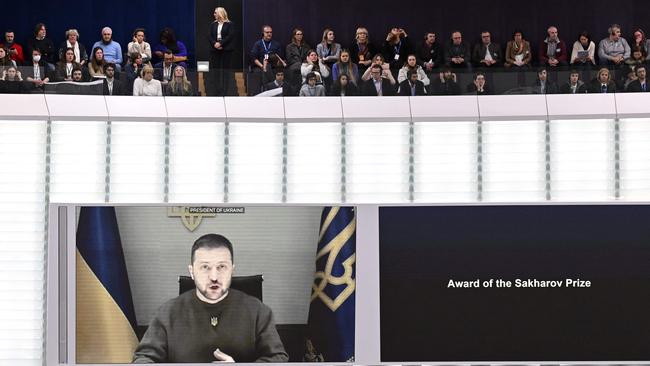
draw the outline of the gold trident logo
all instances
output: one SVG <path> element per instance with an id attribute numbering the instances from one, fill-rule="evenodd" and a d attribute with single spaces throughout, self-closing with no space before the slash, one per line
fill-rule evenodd
<path id="1" fill-rule="evenodd" d="M 354 235 L 356 227 L 356 215 L 351 221 L 341 232 L 317 253 L 316 261 L 324 255 L 328 255 L 326 265 L 324 271 L 317 271 L 315 274 L 315 282 L 312 286 L 313 294 L 312 292 L 311 301 L 318 298 L 332 311 L 336 311 L 355 290 L 355 279 L 352 278 L 356 254 L 352 255 L 343 262 L 344 272 L 339 278 L 332 275 L 332 271 L 336 259 L 341 249 L 350 238 Z M 331 299 L 324 291 L 328 284 L 335 285 L 346 285 L 346 287 L 335 299 Z M 320 241 L 332 221 L 340 209 L 336 207 L 331 210 L 323 224 L 320 234 L 319 241 Z"/>
<path id="2" fill-rule="evenodd" d="M 201 222 L 204 217 L 214 217 L 217 215 L 213 213 L 189 213 L 189 207 L 181 206 L 179 207 L 168 207 L 168 217 L 180 217 L 183 224 L 188 230 L 192 232 L 199 226 Z"/>

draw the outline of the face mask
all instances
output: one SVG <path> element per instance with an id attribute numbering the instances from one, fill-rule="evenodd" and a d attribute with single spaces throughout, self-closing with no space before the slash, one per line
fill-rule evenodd
<path id="1" fill-rule="evenodd" d="M 33 57 L 33 61 L 38 62 L 40 61 L 41 57 L 40 55 L 36 55 L 34 56 Z"/>

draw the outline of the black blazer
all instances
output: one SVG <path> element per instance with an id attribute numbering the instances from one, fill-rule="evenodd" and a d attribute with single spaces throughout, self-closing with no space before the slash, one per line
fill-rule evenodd
<path id="1" fill-rule="evenodd" d="M 556 94 L 558 91 L 557 85 L 551 81 L 547 79 L 546 81 L 545 88 L 545 93 L 543 94 Z M 533 88 L 532 93 L 533 94 L 541 94 L 541 83 L 538 78 L 538 80 L 536 80 L 532 87 Z"/>
<path id="2" fill-rule="evenodd" d="M 371 78 L 363 83 L 361 90 L 362 90 L 362 95 L 369 96 L 378 96 L 377 91 L 374 85 L 373 79 Z M 388 79 L 382 78 L 382 96 L 395 96 L 395 89 L 394 85 L 392 85 Z"/>
<path id="3" fill-rule="evenodd" d="M 103 95 L 128 95 L 127 94 L 126 86 L 119 80 L 114 78 L 113 85 L 113 93 L 109 94 L 108 85 L 108 83 L 106 79 L 103 80 Z"/>
<path id="4" fill-rule="evenodd" d="M 639 80 L 635 80 L 629 83 L 626 91 L 629 92 L 642 92 L 641 84 Z M 645 84 L 646 88 L 645 92 L 650 92 L 650 82 L 647 78 Z"/>
<path id="5" fill-rule="evenodd" d="M 589 86 L 587 92 L 590 93 L 602 93 L 601 87 L 601 83 L 600 82 L 596 80 L 592 80 L 592 81 Z M 607 84 L 607 93 L 615 93 L 617 90 L 616 85 L 613 81 L 609 81 Z"/>
<path id="6" fill-rule="evenodd" d="M 403 96 L 411 96 L 411 88 L 409 80 L 403 80 L 399 85 L 399 90 L 398 95 Z M 417 96 L 421 96 L 426 95 L 426 93 L 423 82 L 419 80 L 416 80 L 415 89 L 415 95 Z"/>
<path id="7" fill-rule="evenodd" d="M 475 45 L 472 55 L 473 62 L 478 66 L 484 65 L 479 62 L 484 59 L 486 52 L 486 47 L 482 42 Z M 499 44 L 490 43 L 488 47 L 491 57 L 496 61 L 496 65 L 500 65 L 503 60 L 503 55 Z"/>
<path id="8" fill-rule="evenodd" d="M 221 43 L 224 51 L 233 51 L 235 48 L 235 41 L 236 30 L 232 22 L 224 22 L 221 32 Z M 217 42 L 218 22 L 215 21 L 210 24 L 210 32 L 209 36 L 210 42 L 210 50 L 214 52 L 219 51 L 214 48 L 214 44 Z"/>
<path id="9" fill-rule="evenodd" d="M 560 87 L 560 91 L 558 91 L 562 94 L 572 94 L 571 90 L 571 86 L 569 82 L 564 82 Z M 581 85 L 580 83 L 576 89 L 576 94 L 582 94 L 587 92 L 586 84 L 582 83 Z"/>

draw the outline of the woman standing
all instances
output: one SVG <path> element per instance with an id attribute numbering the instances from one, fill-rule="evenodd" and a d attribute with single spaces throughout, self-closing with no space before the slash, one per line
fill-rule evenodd
<path id="1" fill-rule="evenodd" d="M 215 20 L 210 24 L 210 46 L 211 54 L 210 65 L 211 79 L 213 80 L 215 91 L 215 95 L 219 96 L 232 95 L 236 95 L 231 85 L 234 85 L 234 81 L 231 62 L 234 49 L 235 28 L 228 17 L 227 11 L 222 7 L 216 7 L 214 13 Z"/>

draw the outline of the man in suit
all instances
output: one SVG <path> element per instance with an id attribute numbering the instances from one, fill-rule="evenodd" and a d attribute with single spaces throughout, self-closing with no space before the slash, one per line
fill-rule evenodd
<path id="1" fill-rule="evenodd" d="M 165 85 L 174 78 L 174 70 L 177 65 L 173 62 L 174 58 L 173 52 L 168 49 L 164 51 L 163 61 L 158 63 L 154 66 L 155 72 L 155 78 Z"/>
<path id="2" fill-rule="evenodd" d="M 548 71 L 543 67 L 538 70 L 538 76 L 535 82 L 532 86 L 532 94 L 557 94 L 557 85 L 548 79 Z"/>
<path id="3" fill-rule="evenodd" d="M 580 73 L 576 70 L 571 70 L 569 80 L 565 83 L 561 85 L 560 90 L 560 94 L 571 94 L 586 93 L 586 86 L 584 82 L 580 80 Z"/>
<path id="4" fill-rule="evenodd" d="M 456 74 L 452 72 L 450 67 L 444 67 L 440 73 L 439 72 L 439 77 L 436 77 L 431 84 L 430 88 L 430 94 L 439 95 L 459 95 L 461 92 L 460 88 L 457 82 Z"/>
<path id="5" fill-rule="evenodd" d="M 627 88 L 627 92 L 650 92 L 650 87 L 646 78 L 647 74 L 646 73 L 646 66 L 642 65 L 637 66 L 635 71 L 637 76 L 637 80 L 631 81 Z"/>
<path id="6" fill-rule="evenodd" d="M 407 72 L 407 79 L 403 81 L 399 84 L 399 90 L 398 95 L 403 96 L 421 96 L 426 95 L 424 85 L 422 81 L 418 80 L 418 74 L 416 69 L 412 69 Z"/>
<path id="7" fill-rule="evenodd" d="M 598 73 L 596 78 L 591 83 L 588 89 L 588 93 L 616 93 L 616 86 L 614 82 L 610 80 L 610 71 L 606 68 L 601 68 Z"/>
<path id="8" fill-rule="evenodd" d="M 491 93 L 486 83 L 486 78 L 485 74 L 481 72 L 477 72 L 474 76 L 473 80 L 474 81 L 467 86 L 467 92 L 472 94 L 483 95 L 487 95 L 491 94 Z"/>
<path id="9" fill-rule="evenodd" d="M 115 65 L 112 63 L 108 63 L 104 65 L 104 73 L 106 77 L 103 81 L 103 95 L 126 95 L 126 87 L 121 82 L 121 81 L 115 78 Z"/>
<path id="10" fill-rule="evenodd" d="M 477 67 L 486 68 L 492 67 L 497 65 L 501 65 L 502 61 L 502 53 L 499 44 L 491 43 L 491 35 L 489 31 L 483 31 L 481 34 L 481 43 L 476 44 L 473 51 L 472 58 Z"/>
<path id="11" fill-rule="evenodd" d="M 386 73 L 391 72 L 387 70 L 383 70 L 381 66 L 375 63 L 371 68 L 371 77 L 369 80 L 365 81 L 362 87 L 362 95 L 371 96 L 395 96 L 395 88 L 393 82 L 387 78 Z"/>

